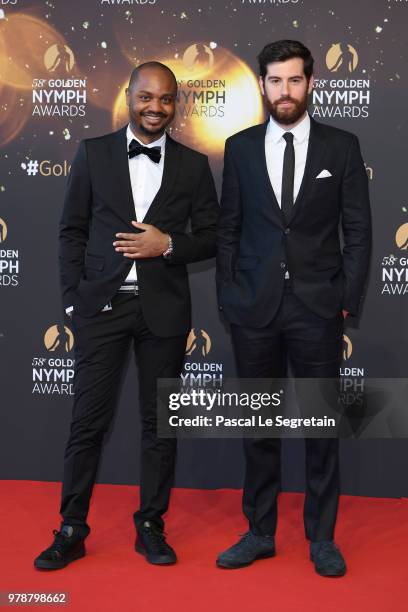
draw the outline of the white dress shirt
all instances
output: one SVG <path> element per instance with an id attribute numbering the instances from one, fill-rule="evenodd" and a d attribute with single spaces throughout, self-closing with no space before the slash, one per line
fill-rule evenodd
<path id="1" fill-rule="evenodd" d="M 279 205 L 281 206 L 282 177 L 283 171 L 283 162 L 286 143 L 283 136 L 288 130 L 295 136 L 293 140 L 295 153 L 294 201 L 295 203 L 304 174 L 310 131 L 310 118 L 307 113 L 303 120 L 292 129 L 286 130 L 277 123 L 271 117 L 267 127 L 265 139 L 265 153 L 268 173 L 272 187 Z"/>
<path id="2" fill-rule="evenodd" d="M 147 148 L 161 146 L 161 158 L 159 163 L 155 163 L 147 156 L 143 154 L 138 155 L 128 160 L 132 192 L 135 209 L 135 221 L 142 222 L 161 185 L 163 173 L 166 138 L 166 132 L 157 140 L 149 144 L 142 143 L 133 133 L 129 124 L 126 131 L 127 138 L 127 149 L 133 139 Z M 133 282 L 137 280 L 136 264 L 134 262 L 125 282 L 131 281 Z"/>
<path id="3" fill-rule="evenodd" d="M 293 200 L 295 203 L 303 177 L 305 168 L 308 146 L 310 130 L 310 118 L 307 113 L 303 120 L 292 129 L 286 130 L 277 123 L 271 117 L 267 127 L 265 138 L 265 151 L 268 174 L 274 192 L 279 205 L 281 207 L 282 178 L 283 172 L 283 164 L 286 142 L 282 136 L 289 130 L 294 136 L 295 164 L 294 189 Z M 287 270 L 285 274 L 285 280 L 290 277 L 289 273 Z"/>

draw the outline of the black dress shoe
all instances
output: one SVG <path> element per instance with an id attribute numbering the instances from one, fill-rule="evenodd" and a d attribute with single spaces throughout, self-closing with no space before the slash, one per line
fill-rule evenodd
<path id="1" fill-rule="evenodd" d="M 340 551 L 334 543 L 333 541 L 322 541 L 320 542 L 311 542 L 310 547 L 310 559 L 314 562 L 316 571 L 319 575 L 327 577 L 337 577 L 345 575 L 347 570 L 345 561 Z"/>
<path id="2" fill-rule="evenodd" d="M 63 568 L 73 561 L 85 556 L 85 549 L 84 538 L 76 532 L 77 531 L 71 526 L 64 525 L 60 531 L 52 530 L 55 537 L 53 543 L 34 560 L 34 566 L 38 569 L 54 570 Z"/>
<path id="3" fill-rule="evenodd" d="M 217 559 L 216 564 L 219 568 L 235 569 L 247 566 L 251 564 L 256 560 L 275 556 L 275 544 L 273 536 L 257 535 L 248 530 L 237 543 L 220 554 Z"/>
<path id="4" fill-rule="evenodd" d="M 141 526 L 137 528 L 137 537 L 135 545 L 135 550 L 144 556 L 149 563 L 157 565 L 168 565 L 176 563 L 177 559 L 175 552 L 172 548 L 166 541 L 163 531 L 149 521 L 145 521 Z"/>

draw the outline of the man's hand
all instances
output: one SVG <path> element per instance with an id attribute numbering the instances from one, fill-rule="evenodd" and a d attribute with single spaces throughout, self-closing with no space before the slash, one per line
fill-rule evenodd
<path id="1" fill-rule="evenodd" d="M 343 317 L 345 320 L 348 315 L 350 313 L 346 310 L 342 310 Z"/>
<path id="2" fill-rule="evenodd" d="M 112 243 L 117 252 L 122 252 L 125 257 L 132 259 L 155 257 L 161 256 L 167 249 L 169 245 L 169 236 L 152 225 L 132 221 L 133 226 L 145 231 L 138 233 L 119 233 L 115 236 L 119 239 Z"/>

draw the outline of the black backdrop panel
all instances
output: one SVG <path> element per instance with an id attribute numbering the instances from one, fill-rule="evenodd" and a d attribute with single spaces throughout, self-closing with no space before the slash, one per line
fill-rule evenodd
<path id="1" fill-rule="evenodd" d="M 264 119 L 256 78 L 256 54 L 268 41 L 296 37 L 310 47 L 316 61 L 316 85 L 309 110 L 315 118 L 358 134 L 370 181 L 374 230 L 374 244 L 367 297 L 361 320 L 347 322 L 343 376 L 360 385 L 369 377 L 405 377 L 408 347 L 407 304 L 408 215 L 405 185 L 406 143 L 408 135 L 405 88 L 407 76 L 406 38 L 408 3 L 395 0 L 282 0 L 278 1 L 232 0 L 217 1 L 143 0 L 128 2 L 96 0 L 45 3 L 41 0 L 0 2 L 0 94 L 3 102 L 0 123 L 1 169 L 0 192 L 0 326 L 2 427 L 0 431 L 1 479 L 60 480 L 72 402 L 72 344 L 75 340 L 69 327 L 61 334 L 63 322 L 57 275 L 57 229 L 69 165 L 80 139 L 109 132 L 126 123 L 124 88 L 133 65 L 155 58 L 172 66 L 181 85 L 178 112 L 172 131 L 174 137 L 209 154 L 218 188 L 221 180 L 223 144 L 227 136 Z M 406 469 L 408 443 L 404 440 L 342 441 L 342 488 L 345 493 L 379 496 L 408 496 Z M 215 301 L 213 261 L 190 267 L 195 320 L 191 338 L 202 329 L 205 347 L 187 352 L 184 376 L 230 376 L 235 374 L 229 331 L 220 319 Z M 180 443 L 177 484 L 186 487 L 241 487 L 243 474 L 242 444 L 236 440 L 190 440 Z M 103 483 L 138 483 L 139 458 L 138 389 L 135 365 L 130 362 L 113 428 L 108 437 L 98 478 Z M 303 446 L 301 441 L 284 442 L 283 482 L 285 490 L 302 490 L 304 482 Z"/>

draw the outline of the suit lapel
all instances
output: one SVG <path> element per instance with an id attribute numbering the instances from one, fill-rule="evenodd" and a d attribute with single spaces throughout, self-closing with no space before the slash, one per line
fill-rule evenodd
<path id="1" fill-rule="evenodd" d="M 326 147 L 326 142 L 322 136 L 319 124 L 310 117 L 311 122 L 307 154 L 305 168 L 299 191 L 289 220 L 290 223 L 303 207 L 312 188 L 315 178 L 321 169 L 322 159 L 325 153 Z"/>
<path id="2" fill-rule="evenodd" d="M 135 218 L 135 210 L 132 192 L 129 170 L 127 148 L 127 140 L 126 135 L 127 125 L 114 134 L 110 147 L 111 167 L 116 175 L 116 187 L 119 193 L 117 202 L 115 202 L 115 209 L 128 225 L 130 221 Z"/>
<path id="3" fill-rule="evenodd" d="M 160 187 L 145 216 L 143 222 L 151 224 L 159 211 L 172 187 L 178 171 L 181 151 L 181 147 L 167 133 L 166 140 L 164 163 L 162 182 Z"/>

